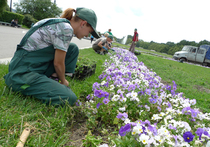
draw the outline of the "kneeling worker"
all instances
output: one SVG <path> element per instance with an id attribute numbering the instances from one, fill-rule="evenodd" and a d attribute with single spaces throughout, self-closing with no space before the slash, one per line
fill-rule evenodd
<path id="1" fill-rule="evenodd" d="M 96 40 L 92 47 L 94 50 L 96 52 L 102 55 L 104 55 L 105 52 L 109 52 L 107 51 L 111 48 L 109 44 L 113 41 L 113 36 L 112 35 L 108 35 L 108 37 L 106 38 L 100 38 Z"/>

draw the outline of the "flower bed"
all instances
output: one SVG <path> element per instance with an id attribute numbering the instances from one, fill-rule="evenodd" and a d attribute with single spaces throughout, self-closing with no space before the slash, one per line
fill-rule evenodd
<path id="1" fill-rule="evenodd" d="M 137 50 L 133 53 L 136 55 L 141 55 L 141 52 Z"/>
<path id="2" fill-rule="evenodd" d="M 73 78 L 75 78 L 80 79 L 80 80 L 92 75 L 93 74 L 94 74 L 96 69 L 96 65 L 95 61 L 93 61 L 87 58 L 83 57 L 80 56 L 78 59 L 78 61 L 76 65 L 75 73 L 73 74 Z"/>
<path id="3" fill-rule="evenodd" d="M 104 127 L 111 126 L 115 127 L 119 132 L 119 137 L 114 137 L 110 135 L 111 140 L 110 146 L 144 146 L 210 146 L 210 128 L 209 124 L 210 120 L 210 114 L 206 113 L 202 113 L 199 109 L 195 107 L 196 100 L 183 97 L 183 93 L 176 93 L 177 84 L 173 81 L 173 85 L 165 85 L 161 82 L 161 78 L 155 72 L 151 71 L 141 62 L 139 62 L 137 57 L 125 49 L 115 48 L 115 52 L 110 56 L 110 60 L 107 60 L 104 64 L 105 71 L 99 76 L 101 83 L 94 83 L 92 89 L 93 89 L 93 93 L 87 96 L 87 100 L 84 107 L 88 120 L 87 125 L 91 128 L 97 128 L 99 122 L 104 124 Z M 100 146 L 108 146 L 106 143 Z"/>

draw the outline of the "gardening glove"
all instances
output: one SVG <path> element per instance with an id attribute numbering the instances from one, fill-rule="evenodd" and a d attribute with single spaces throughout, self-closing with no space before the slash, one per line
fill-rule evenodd
<path id="1" fill-rule="evenodd" d="M 108 50 L 104 45 L 103 47 L 107 52 Z"/>

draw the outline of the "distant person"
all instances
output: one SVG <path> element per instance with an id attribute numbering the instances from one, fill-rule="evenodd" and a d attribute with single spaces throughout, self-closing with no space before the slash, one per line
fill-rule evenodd
<path id="1" fill-rule="evenodd" d="M 104 37 L 108 37 L 108 35 L 111 35 L 109 33 L 105 33 L 104 36 Z"/>
<path id="2" fill-rule="evenodd" d="M 109 34 L 107 33 L 103 34 L 102 33 L 101 38 L 107 38 Z"/>
<path id="3" fill-rule="evenodd" d="M 90 38 L 91 40 L 91 44 L 94 39 L 94 36 L 92 34 Z"/>
<path id="4" fill-rule="evenodd" d="M 104 33 L 104 34 L 108 33 L 108 34 L 113 36 L 112 31 L 111 33 L 111 29 L 107 29 L 109 30 Z"/>
<path id="5" fill-rule="evenodd" d="M 108 35 L 108 37 L 106 38 L 100 38 L 96 40 L 92 47 L 94 51 L 98 53 L 99 54 L 104 55 L 107 51 L 108 53 L 108 51 L 110 48 L 109 44 L 113 41 L 113 36 L 112 35 Z"/>
<path id="6" fill-rule="evenodd" d="M 13 27 L 17 27 L 18 25 L 18 20 L 16 18 L 14 21 L 14 18 L 11 22 L 11 26 Z"/>
<path id="7" fill-rule="evenodd" d="M 136 44 L 138 41 L 138 36 L 137 29 L 134 30 L 134 35 L 132 39 L 132 43 L 130 47 L 129 51 L 133 53 L 135 52 L 135 48 Z"/>

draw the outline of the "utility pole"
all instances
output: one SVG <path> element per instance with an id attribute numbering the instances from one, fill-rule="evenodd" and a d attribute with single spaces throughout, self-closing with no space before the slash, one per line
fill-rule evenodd
<path id="1" fill-rule="evenodd" d="M 54 0 L 54 4 L 56 4 L 56 0 Z"/>
<path id="2" fill-rule="evenodd" d="M 12 0 L 10 2 L 10 12 L 12 12 Z"/>

